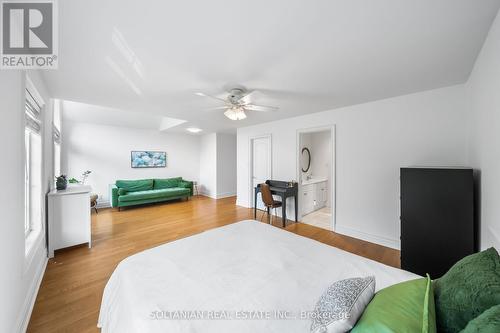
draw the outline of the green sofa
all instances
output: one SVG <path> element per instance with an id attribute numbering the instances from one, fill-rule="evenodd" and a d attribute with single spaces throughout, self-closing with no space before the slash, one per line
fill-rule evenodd
<path id="1" fill-rule="evenodd" d="M 125 207 L 149 203 L 153 203 L 184 198 L 189 198 L 193 193 L 193 182 L 184 180 L 180 177 L 175 178 L 159 179 L 125 180 L 117 180 L 115 184 L 110 184 L 110 199 L 112 207 Z"/>

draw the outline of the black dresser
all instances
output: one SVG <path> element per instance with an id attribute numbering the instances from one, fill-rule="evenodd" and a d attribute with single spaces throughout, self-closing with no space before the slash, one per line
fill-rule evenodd
<path id="1" fill-rule="evenodd" d="M 400 178 L 401 192 L 401 268 L 422 275 L 429 273 L 432 279 L 440 278 L 454 263 L 477 250 L 476 226 L 474 222 L 474 191 L 473 170 L 468 168 L 401 168 Z"/>

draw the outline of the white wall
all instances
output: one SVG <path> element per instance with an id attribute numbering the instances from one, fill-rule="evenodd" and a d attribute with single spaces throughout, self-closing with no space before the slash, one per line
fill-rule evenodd
<path id="1" fill-rule="evenodd" d="M 469 111 L 469 160 L 471 165 L 479 170 L 478 177 L 480 181 L 480 200 L 481 248 L 484 249 L 490 246 L 500 247 L 500 121 L 500 16 L 494 22 L 468 82 L 466 87 Z"/>
<path id="2" fill-rule="evenodd" d="M 0 193 L 0 209 L 3 215 L 0 225 L 0 248 L 2 267 L 0 271 L 0 332 L 20 332 L 26 329 L 31 311 L 47 260 L 46 256 L 45 235 L 43 231 L 35 242 L 30 255 L 26 256 L 26 246 L 24 234 L 24 131 L 23 123 L 24 107 L 25 73 L 21 71 L 2 71 L 0 78 L 0 111 L 2 118 L 0 125 L 1 138 L 3 143 L 3 154 L 8 157 L 8 163 L 2 163 L 0 171 L 1 182 L 6 190 Z M 45 125 L 43 131 L 43 141 L 45 145 L 51 135 L 46 129 L 51 121 L 51 103 L 49 94 L 37 72 L 30 71 L 30 77 L 46 104 L 44 111 Z M 47 163 L 43 166 L 44 192 L 48 189 L 49 175 L 52 167 Z M 44 147 L 43 155 L 44 161 L 51 160 L 51 148 Z"/>
<path id="3" fill-rule="evenodd" d="M 81 174 L 86 170 L 93 171 L 88 179 L 88 183 L 99 196 L 101 205 L 109 205 L 108 186 L 118 179 L 132 179 L 182 177 L 188 180 L 199 181 L 200 151 L 199 137 L 191 135 L 163 133 L 155 130 L 138 129 L 123 127 L 109 126 L 67 121 L 63 121 L 62 135 L 62 171 L 70 177 L 81 178 Z M 163 151 L 167 152 L 167 168 L 131 168 L 130 153 L 134 150 L 142 150 Z"/>
<path id="4" fill-rule="evenodd" d="M 311 146 L 314 152 L 311 165 L 312 173 L 314 177 L 328 178 L 331 172 L 330 173 L 331 138 L 330 131 L 322 131 L 320 132 L 315 132 L 311 133 L 312 143 L 311 141 Z"/>
<path id="5" fill-rule="evenodd" d="M 237 133 L 237 188 L 238 204 L 246 207 L 250 206 L 249 169 L 249 137 L 267 134 L 272 134 L 272 166 L 273 180 L 298 180 L 296 143 L 298 129 L 336 125 L 336 231 L 342 233 L 395 248 L 399 248 L 399 168 L 403 166 L 416 165 L 466 165 L 464 86 L 460 85 L 335 110 L 327 111 L 239 129 Z M 293 203 L 290 201 L 288 216 L 292 217 Z"/>
<path id="6" fill-rule="evenodd" d="M 234 134 L 217 133 L 217 198 L 227 197 L 236 195 L 236 143 L 236 135 Z"/>
<path id="7" fill-rule="evenodd" d="M 199 189 L 201 194 L 215 198 L 217 195 L 217 137 L 216 133 L 202 135 L 200 138 L 200 157 L 199 180 Z"/>
<path id="8" fill-rule="evenodd" d="M 232 134 L 218 133 L 212 133 L 206 134 L 200 137 L 200 190 L 202 194 L 216 199 L 236 195 L 236 135 Z"/>

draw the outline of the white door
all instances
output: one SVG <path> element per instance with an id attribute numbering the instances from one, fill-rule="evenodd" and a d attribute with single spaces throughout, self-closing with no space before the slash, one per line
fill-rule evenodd
<path id="1" fill-rule="evenodd" d="M 271 137 L 262 137 L 258 138 L 252 139 L 252 201 L 254 197 L 253 193 L 253 189 L 259 184 L 264 183 L 266 180 L 271 179 Z M 263 205 L 260 192 L 257 198 L 257 209 L 265 209 L 264 205 Z"/>

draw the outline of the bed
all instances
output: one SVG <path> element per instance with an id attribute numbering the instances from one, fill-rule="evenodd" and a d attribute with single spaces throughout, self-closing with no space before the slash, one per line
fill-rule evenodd
<path id="1" fill-rule="evenodd" d="M 103 333 L 128 332 L 288 332 L 309 332 L 311 321 L 307 317 L 308 311 L 312 311 L 319 298 L 331 283 L 346 278 L 374 275 L 376 279 L 376 290 L 404 281 L 420 277 L 414 274 L 379 263 L 257 221 L 247 220 L 211 230 L 153 248 L 126 258 L 115 269 L 104 290 L 98 324 Z"/>

